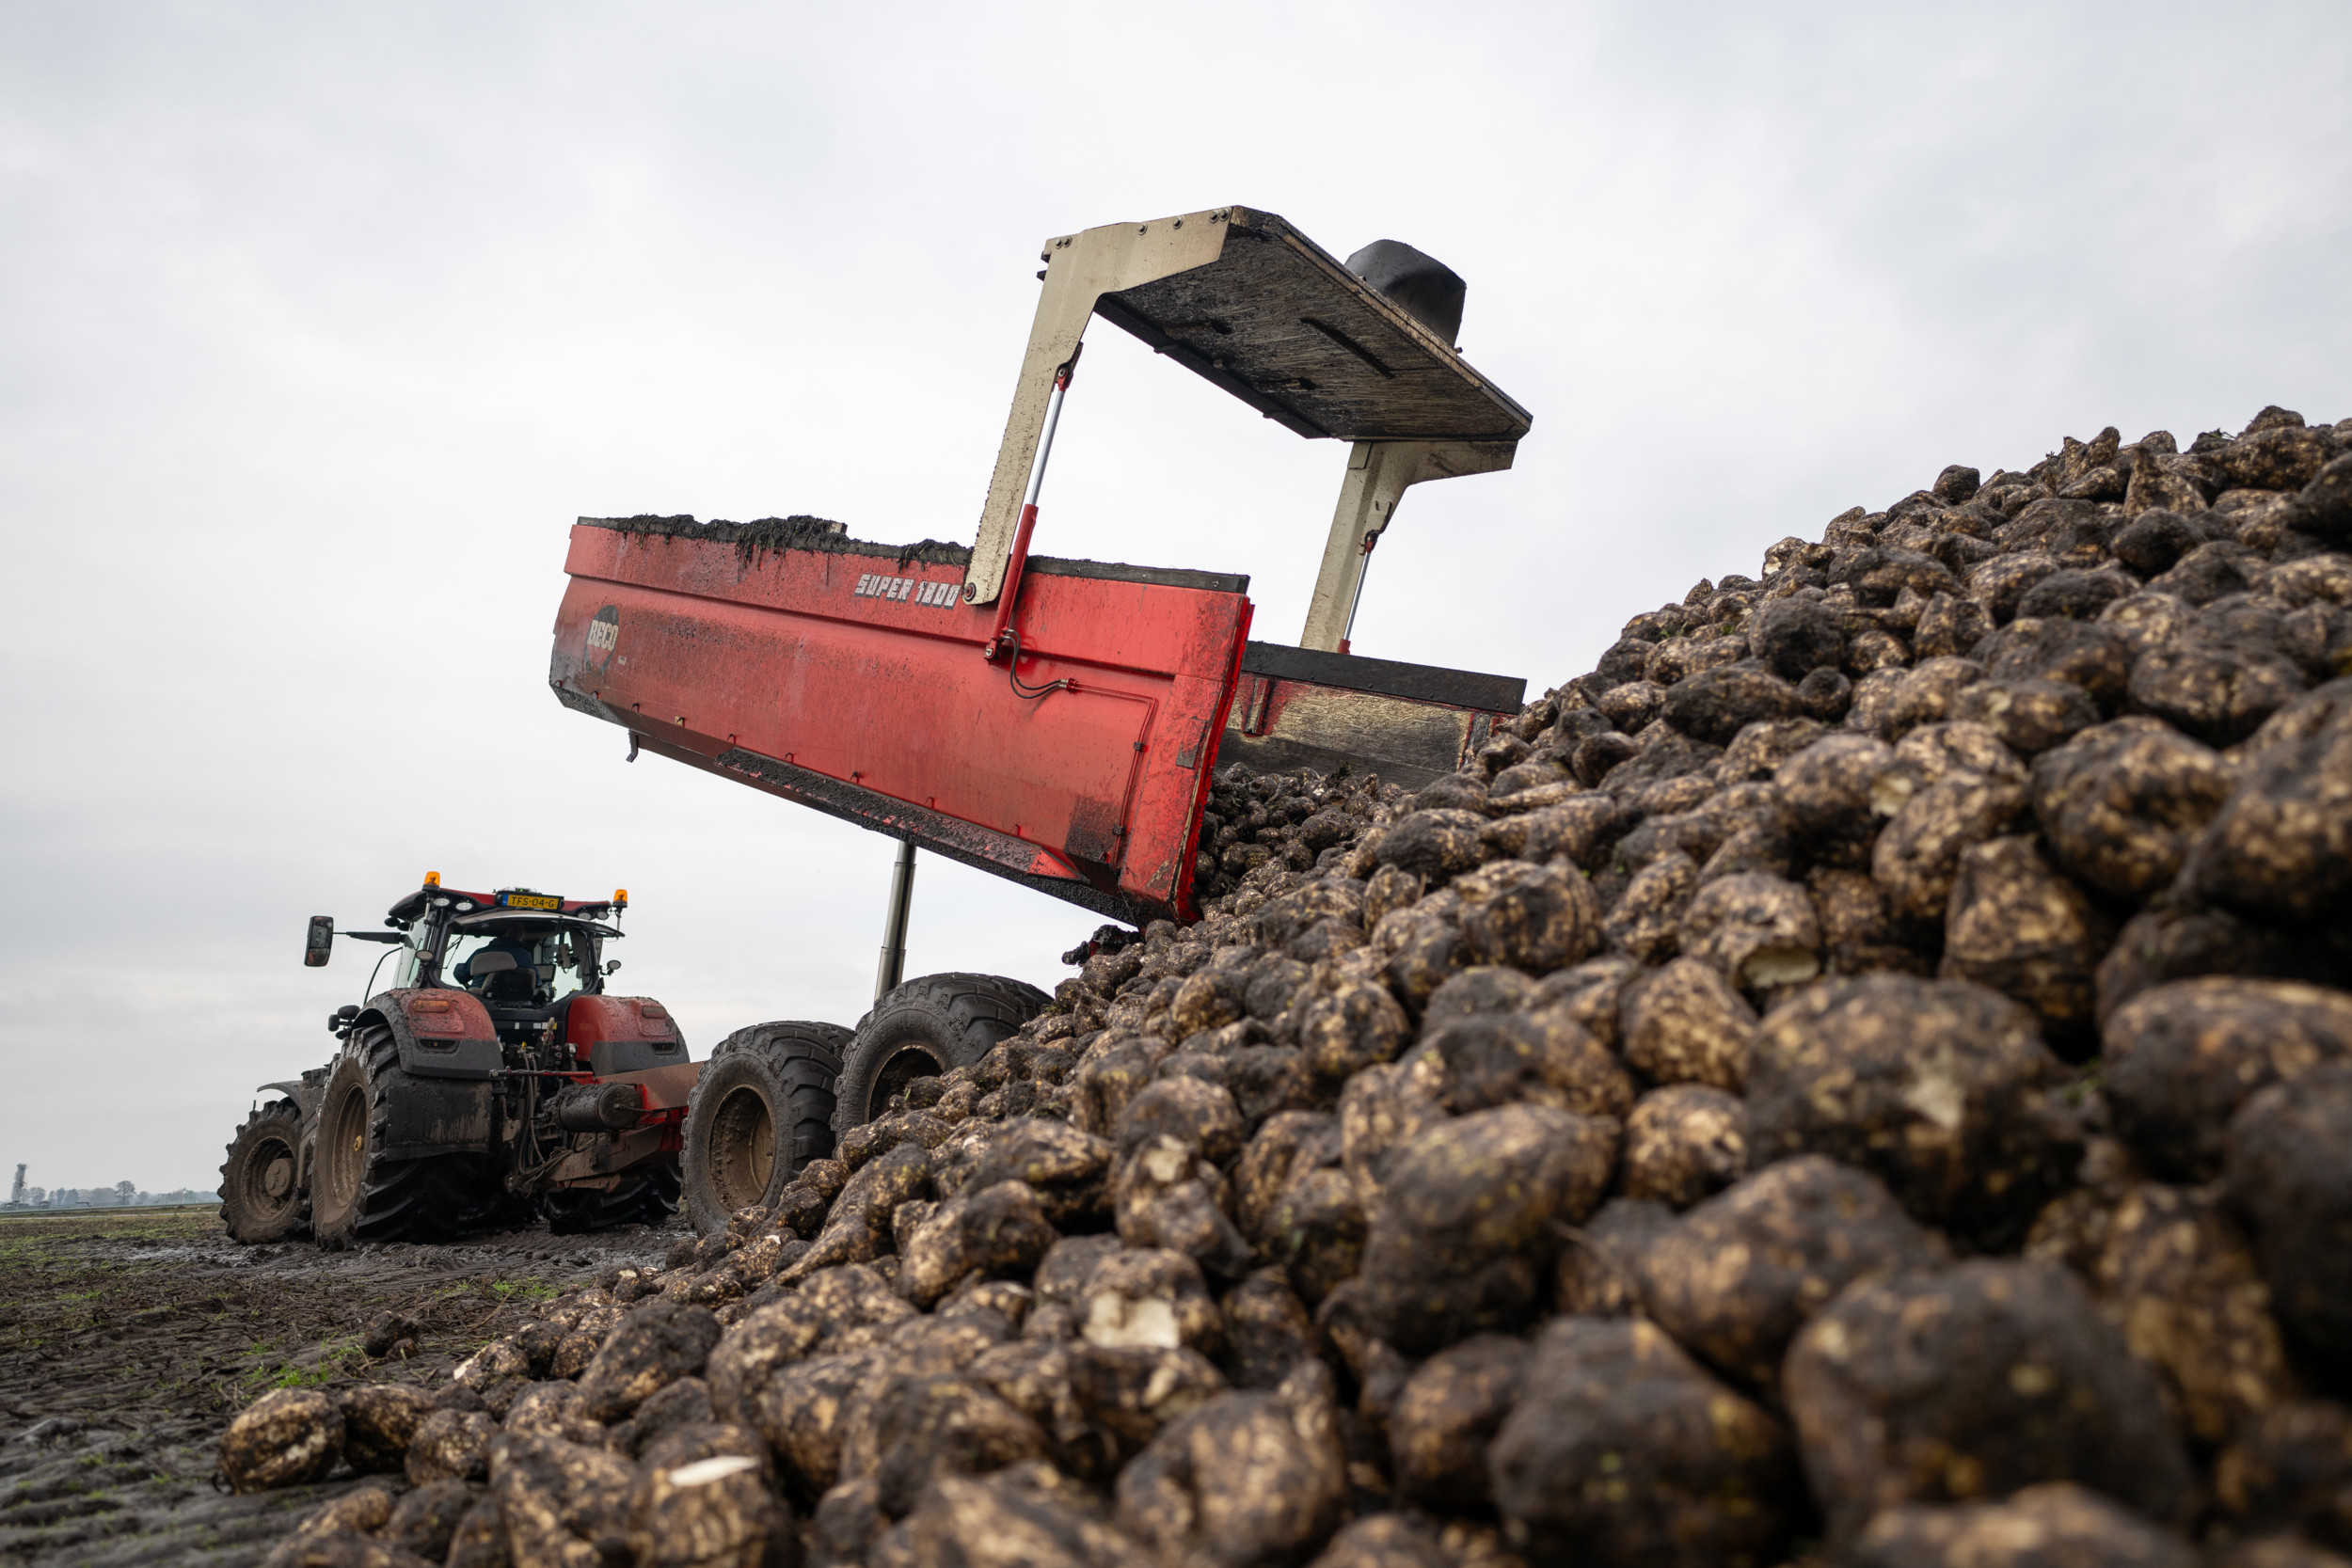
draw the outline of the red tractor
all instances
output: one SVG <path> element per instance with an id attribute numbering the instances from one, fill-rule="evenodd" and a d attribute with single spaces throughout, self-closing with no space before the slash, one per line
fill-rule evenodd
<path id="1" fill-rule="evenodd" d="M 342 931 L 343 937 L 384 945 L 359 1003 L 342 1006 L 327 1020 L 342 1047 L 326 1066 L 273 1085 L 230 1146 L 221 1173 L 222 1218 L 235 1240 L 252 1244 L 310 1234 L 327 1249 L 366 1242 L 439 1240 L 547 1218 L 557 1232 L 591 1231 L 634 1221 L 657 1225 L 675 1211 L 683 1120 L 696 1073 L 674 1018 L 654 999 L 608 995 L 604 982 L 621 964 L 602 953 L 617 938 L 627 894 L 580 901 L 514 888 L 483 895 L 445 887 L 431 874 L 389 910 L 382 931 Z M 337 931 L 330 916 L 310 920 L 304 963 L 326 964 Z"/>

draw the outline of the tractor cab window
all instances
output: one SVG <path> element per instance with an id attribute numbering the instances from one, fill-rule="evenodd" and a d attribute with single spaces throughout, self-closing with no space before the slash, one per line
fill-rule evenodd
<path id="1" fill-rule="evenodd" d="M 596 988 L 596 941 L 587 933 L 569 927 L 507 927 L 453 934 L 443 956 L 442 973 L 449 983 L 466 988 L 497 1006 L 543 1006 Z"/>
<path id="2" fill-rule="evenodd" d="M 420 926 L 410 931 L 400 945 L 380 949 L 372 966 L 359 1000 L 363 1003 L 382 991 L 410 988 L 420 984 L 423 961 L 420 944 L 425 934 Z"/>
<path id="3" fill-rule="evenodd" d="M 583 931 L 564 930 L 547 937 L 540 943 L 541 974 L 547 977 L 550 998 L 557 1001 L 580 992 L 596 989 L 596 942 Z"/>
<path id="4" fill-rule="evenodd" d="M 544 989 L 536 972 L 535 944 L 502 932 L 480 931 L 453 935 L 443 954 L 442 972 L 448 982 L 472 991 L 493 1005 L 526 1006 L 535 1005 Z"/>
<path id="5" fill-rule="evenodd" d="M 421 947 L 424 934 L 421 926 L 411 929 L 403 944 L 390 950 L 385 957 L 388 961 L 381 960 L 384 972 L 389 975 L 389 983 L 381 988 L 371 986 L 371 993 L 379 989 L 405 989 L 417 986 L 421 981 L 423 957 Z"/>

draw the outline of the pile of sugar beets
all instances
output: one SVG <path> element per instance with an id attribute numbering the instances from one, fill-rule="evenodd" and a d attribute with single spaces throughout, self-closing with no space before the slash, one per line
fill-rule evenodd
<path id="1" fill-rule="evenodd" d="M 1595 670 L 1544 695 L 1467 770 L 1409 796 L 1368 779 L 1223 774 L 1214 788 L 1200 924 L 1104 936 L 1050 1010 L 971 1066 L 925 1081 L 723 1233 L 679 1243 L 660 1271 L 614 1268 L 469 1360 L 444 1388 L 272 1393 L 226 1434 L 222 1472 L 241 1489 L 322 1478 L 339 1463 L 401 1479 L 338 1497 L 277 1550 L 277 1563 L 1172 1564 L 1439 1568 L 1514 1564 L 2297 1565 L 2352 1561 L 2352 431 L 2268 408 L 2241 435 L 2078 441 L 2023 473 L 1947 468 L 1930 489 L 1771 546 L 1760 581 L 1734 576 L 1632 620 Z"/>

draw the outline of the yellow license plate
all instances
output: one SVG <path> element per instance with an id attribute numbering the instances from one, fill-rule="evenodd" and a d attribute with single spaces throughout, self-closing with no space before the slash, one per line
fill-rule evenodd
<path id="1" fill-rule="evenodd" d="M 563 901 L 559 896 L 532 895 L 507 895 L 501 900 L 502 905 L 509 908 L 548 911 L 560 911 Z"/>

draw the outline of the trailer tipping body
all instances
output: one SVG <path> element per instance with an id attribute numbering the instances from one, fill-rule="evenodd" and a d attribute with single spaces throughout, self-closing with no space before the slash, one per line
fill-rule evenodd
<path id="1" fill-rule="evenodd" d="M 628 729 L 632 746 L 731 778 L 1122 920 L 1192 919 L 1203 804 L 1217 763 L 1369 770 L 1410 786 L 1462 767 L 1522 699 L 1523 681 L 1354 657 L 1347 639 L 1367 561 L 1410 484 L 1507 468 L 1530 417 L 1456 352 L 1462 280 L 1411 247 L 1382 240 L 1343 264 L 1275 214 L 1233 205 L 1048 239 L 1036 315 L 974 545 L 880 546 L 815 517 L 703 524 L 687 517 L 582 518 L 573 530 L 549 674 L 560 702 Z M 1247 577 L 1031 556 L 1042 465 L 1088 325 L 1098 314 L 1296 435 L 1352 442 L 1300 647 L 1251 642 Z"/>
<path id="2" fill-rule="evenodd" d="M 933 545 L 917 553 L 848 539 L 812 524 L 712 525 L 652 519 L 583 519 L 574 528 L 549 680 L 560 702 L 628 729 L 637 746 L 890 835 L 1118 919 L 1194 918 L 1191 886 L 1210 769 L 1239 757 L 1263 768 L 1348 765 L 1412 784 L 1459 767 L 1499 715 L 1517 712 L 1521 682 L 1248 642 L 1252 609 L 1242 576 L 1031 557 L 1013 624 L 1021 652 L 1010 667 L 977 657 L 994 629 L 995 609 L 963 602 L 961 550 Z"/>

